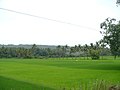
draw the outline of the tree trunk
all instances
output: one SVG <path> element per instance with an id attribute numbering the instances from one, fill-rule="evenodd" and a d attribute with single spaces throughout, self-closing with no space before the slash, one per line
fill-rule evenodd
<path id="1" fill-rule="evenodd" d="M 114 58 L 116 61 L 116 57 L 117 57 L 115 54 Z"/>

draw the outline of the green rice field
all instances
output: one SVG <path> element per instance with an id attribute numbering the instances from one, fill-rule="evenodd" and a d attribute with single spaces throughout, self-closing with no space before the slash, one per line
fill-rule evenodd
<path id="1" fill-rule="evenodd" d="M 54 59 L 50 58 L 48 59 L 0 59 L 0 90 L 97 90 L 96 87 L 98 88 L 101 84 L 102 85 L 106 88 L 98 90 L 106 90 L 107 86 L 120 84 L 120 60 L 90 60 L 70 59 Z"/>

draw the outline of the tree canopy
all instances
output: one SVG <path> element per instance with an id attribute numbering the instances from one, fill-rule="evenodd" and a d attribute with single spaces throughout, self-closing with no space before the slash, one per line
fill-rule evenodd
<path id="1" fill-rule="evenodd" d="M 100 28 L 104 30 L 100 32 L 102 33 L 101 34 L 103 35 L 103 42 L 107 44 L 107 46 L 108 44 L 111 50 L 111 52 L 115 57 L 116 59 L 116 56 L 120 56 L 120 21 L 116 21 L 116 19 L 112 18 L 113 19 L 109 18 L 108 18 L 102 23 L 101 23 L 100 27 L 102 27 Z"/>
<path id="2" fill-rule="evenodd" d="M 117 4 L 119 4 L 120 6 L 120 0 L 117 0 L 116 3 Z"/>

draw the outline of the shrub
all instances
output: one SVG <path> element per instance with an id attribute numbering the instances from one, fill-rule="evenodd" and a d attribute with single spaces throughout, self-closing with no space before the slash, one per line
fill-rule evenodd
<path id="1" fill-rule="evenodd" d="M 98 50 L 91 49 L 90 51 L 90 55 L 93 60 L 98 60 L 100 57 L 100 51 Z"/>

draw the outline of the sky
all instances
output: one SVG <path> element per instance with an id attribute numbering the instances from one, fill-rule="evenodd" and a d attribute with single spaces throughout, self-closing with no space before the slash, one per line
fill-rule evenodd
<path id="1" fill-rule="evenodd" d="M 50 45 L 66 45 L 66 44 L 71 46 L 81 44 L 85 44 L 94 43 L 99 40 L 103 38 L 99 31 L 101 30 L 100 27 L 100 23 L 102 23 L 107 17 L 115 18 L 120 21 L 120 6 L 116 7 L 116 0 L 0 0 L 0 8 L 3 8 L 32 15 L 39 16 L 40 18 L 30 16 L 13 12 L 8 11 L 0 9 L 0 44 L 16 44 L 14 45 L 21 44 L 29 44 Z"/>

